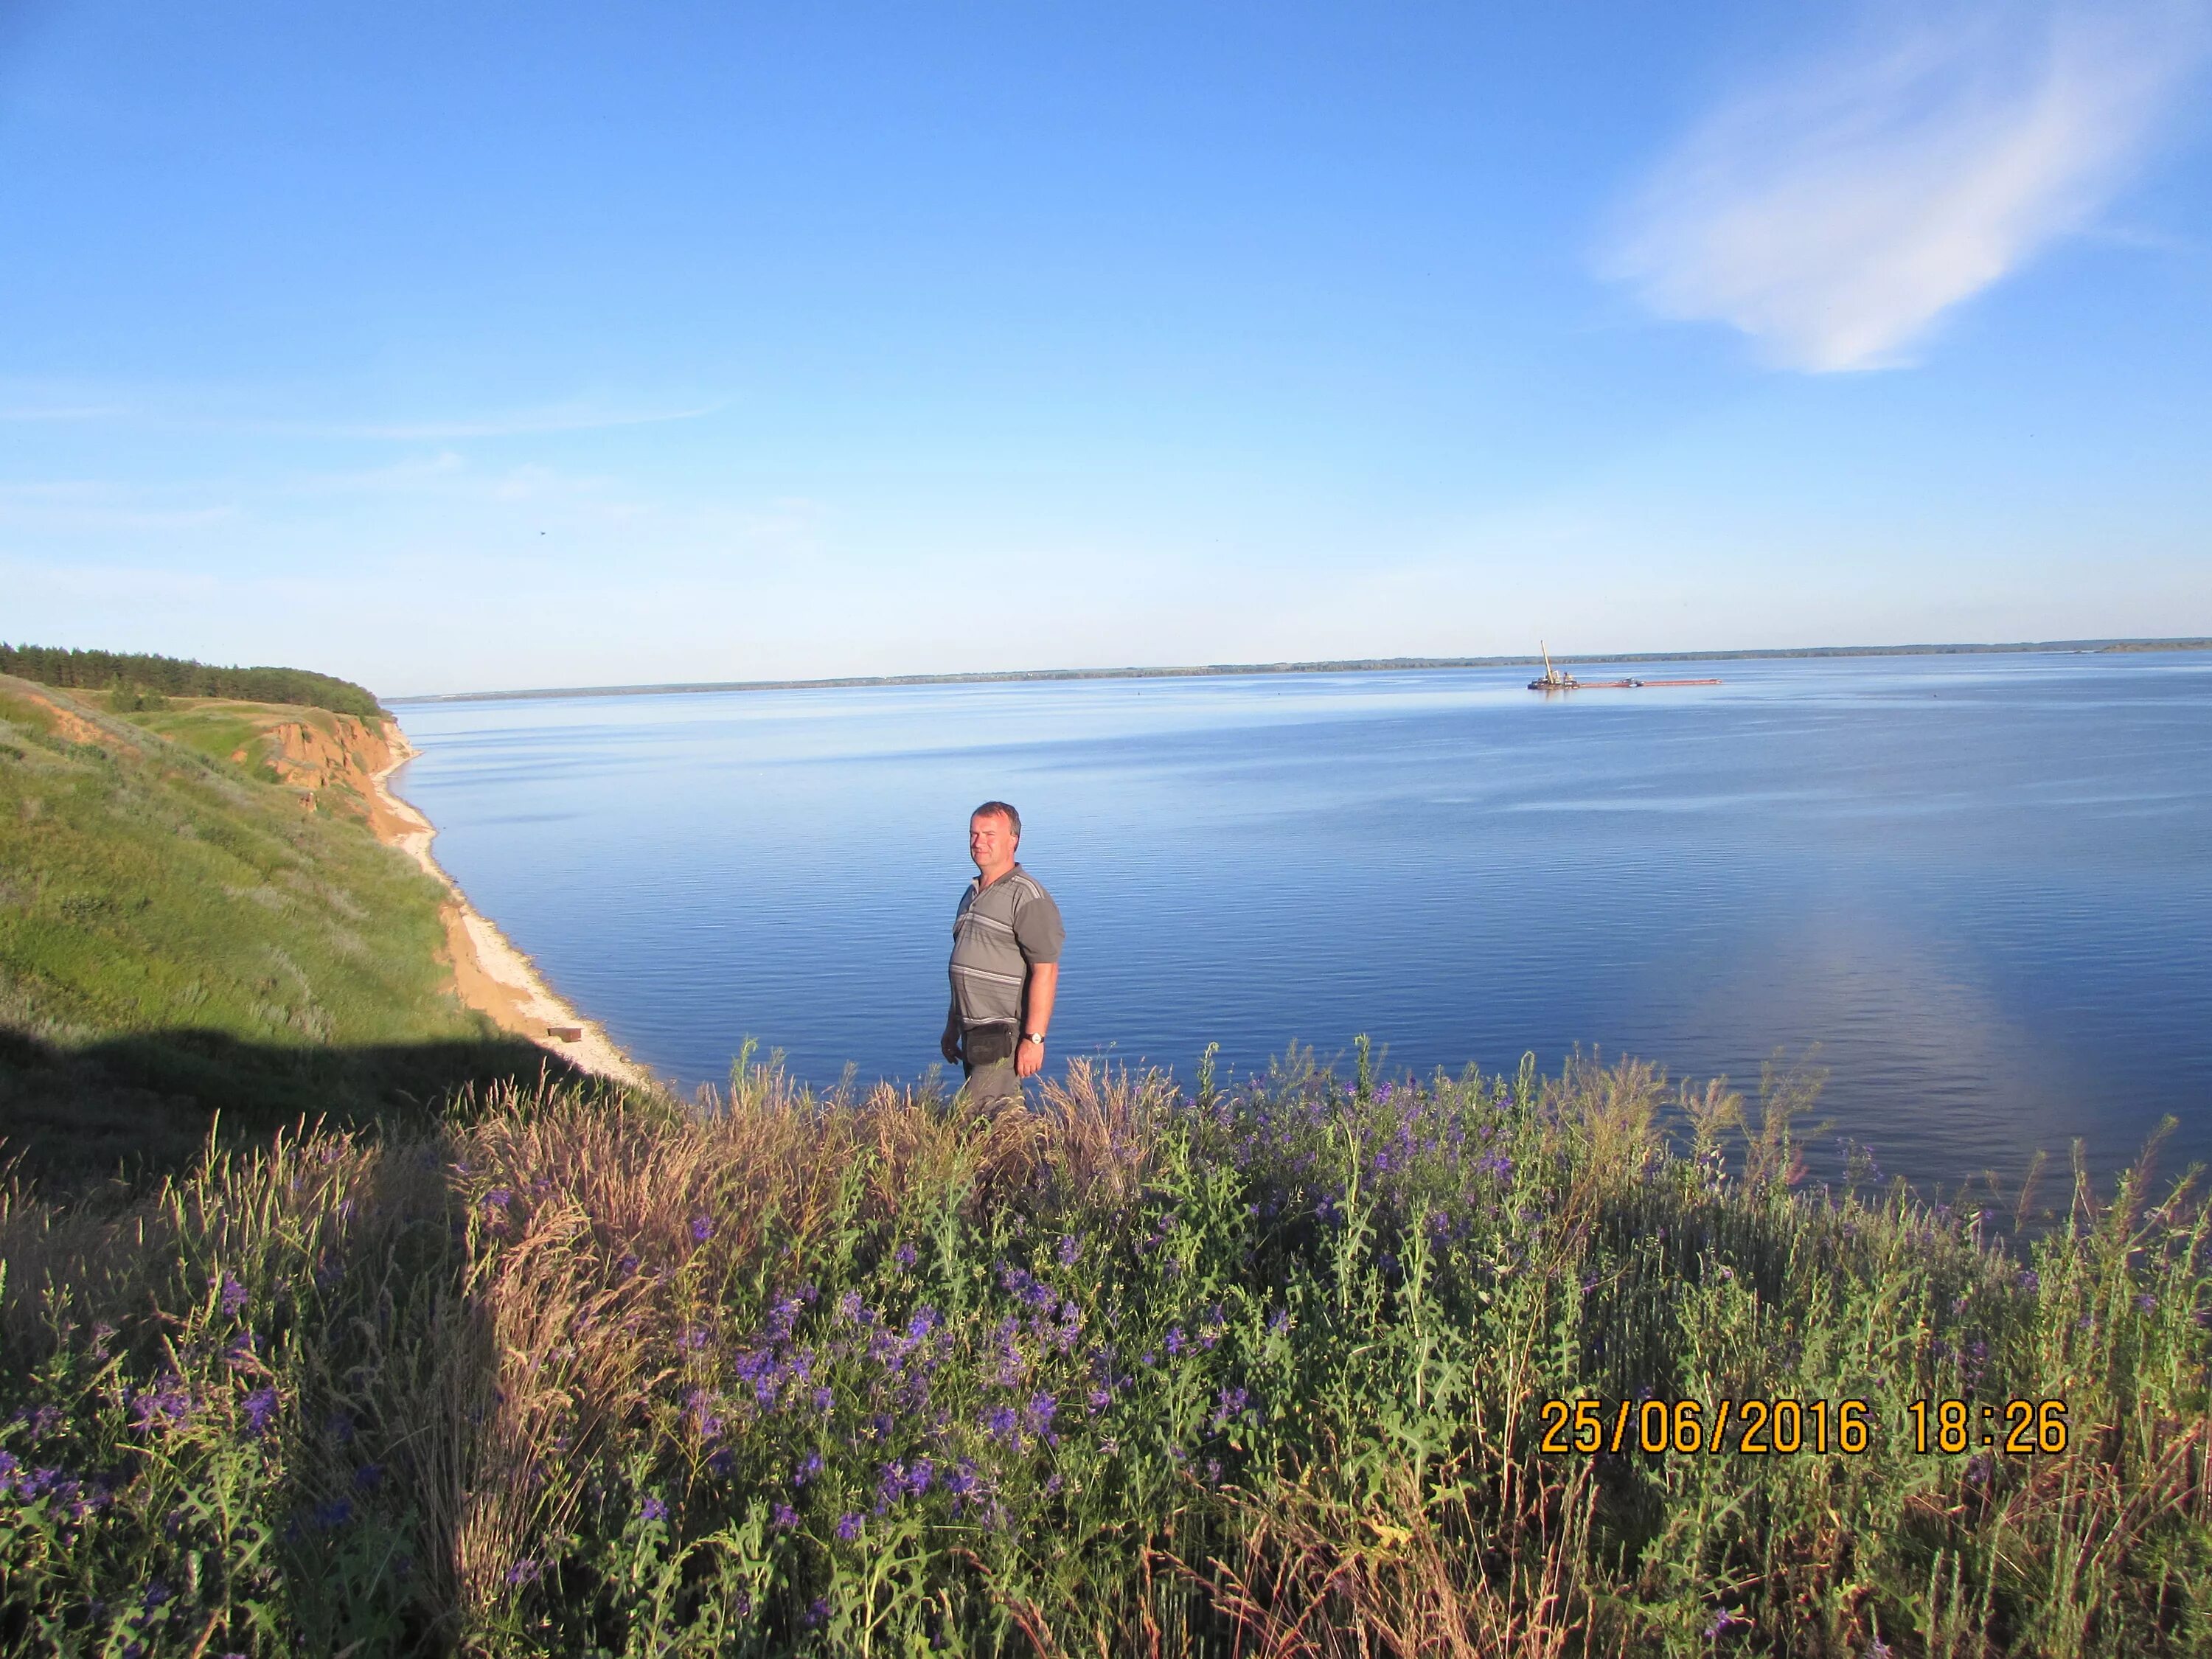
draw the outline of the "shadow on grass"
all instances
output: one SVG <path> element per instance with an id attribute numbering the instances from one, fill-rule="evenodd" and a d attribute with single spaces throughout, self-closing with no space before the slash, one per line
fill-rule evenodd
<path id="1" fill-rule="evenodd" d="M 173 1029 L 128 1034 L 67 1048 L 0 1027 L 0 1162 L 21 1158 L 21 1172 L 44 1182 L 147 1178 L 186 1167 L 198 1158 L 213 1127 L 225 1145 L 248 1146 L 305 1118 L 345 1127 L 393 1119 L 419 1122 L 438 1116 L 463 1092 L 503 1082 L 562 1081 L 585 1075 L 558 1055 L 516 1036 L 344 1047 L 254 1043 L 210 1030 Z"/>

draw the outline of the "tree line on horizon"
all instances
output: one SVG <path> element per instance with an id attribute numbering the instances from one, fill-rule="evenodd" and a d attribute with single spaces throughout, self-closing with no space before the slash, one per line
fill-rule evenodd
<path id="1" fill-rule="evenodd" d="M 320 708 L 366 719 L 383 718 L 385 712 L 371 692 L 356 684 L 310 671 L 269 665 L 222 667 L 161 655 L 0 643 L 0 672 L 61 689 L 197 697 L 218 697 Z"/>

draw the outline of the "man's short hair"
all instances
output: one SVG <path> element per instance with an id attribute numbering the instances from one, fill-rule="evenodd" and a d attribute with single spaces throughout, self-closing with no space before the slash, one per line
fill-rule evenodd
<path id="1" fill-rule="evenodd" d="M 1021 835 L 1021 820 L 1018 811 L 1008 803 L 1000 800 L 987 800 L 971 812 L 971 822 L 975 817 L 995 814 L 1004 816 L 1010 826 L 1015 840 L 1018 843 Z"/>

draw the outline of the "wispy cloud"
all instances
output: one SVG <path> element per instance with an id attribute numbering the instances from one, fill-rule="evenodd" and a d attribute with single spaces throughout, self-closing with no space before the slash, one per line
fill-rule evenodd
<path id="1" fill-rule="evenodd" d="M 1850 46 L 1723 101 L 1663 158 L 1620 216 L 1601 263 L 1664 318 L 1726 322 L 1755 338 L 1776 363 L 1818 373 L 1896 366 L 1945 311 L 2002 279 L 2056 238 L 2083 228 L 2129 179 L 2212 43 L 2212 7 L 2204 0 L 2105 0 L 2099 4 L 2032 3 L 1882 10 L 1866 18 Z"/>
<path id="2" fill-rule="evenodd" d="M 604 430 L 688 421 L 714 415 L 727 405 L 722 400 L 649 402 L 576 397 L 535 404 L 388 417 L 295 414 L 282 408 L 298 395 L 221 385 L 103 387 L 0 379 L 0 422 L 59 422 L 118 420 L 172 428 L 288 436 L 404 442 L 454 441 Z"/>
<path id="3" fill-rule="evenodd" d="M 26 423 L 82 422 L 110 418 L 129 412 L 121 405 L 100 404 L 0 404 L 0 422 Z"/>
<path id="4" fill-rule="evenodd" d="M 238 510 L 232 503 L 183 502 L 164 498 L 165 492 L 93 480 L 27 483 L 0 482 L 0 532 L 30 531 L 70 534 L 108 532 L 175 532 L 216 525 L 234 519 Z"/>
<path id="5" fill-rule="evenodd" d="M 565 402 L 517 410 L 442 419 L 434 418 L 333 428 L 333 434 L 404 441 L 447 441 L 603 429 L 678 422 L 699 418 L 716 412 L 723 406 L 717 403 L 663 408 L 618 408 L 580 402 Z"/>

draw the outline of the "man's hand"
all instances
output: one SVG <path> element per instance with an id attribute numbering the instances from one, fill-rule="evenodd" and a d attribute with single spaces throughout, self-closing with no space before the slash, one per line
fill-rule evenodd
<path id="1" fill-rule="evenodd" d="M 959 1046 L 960 1032 L 957 1016 L 949 1016 L 940 1040 L 940 1050 L 947 1064 L 958 1064 L 961 1059 Z"/>
<path id="2" fill-rule="evenodd" d="M 1054 962 L 1030 963 L 1024 1001 L 1024 1022 L 1017 1042 L 1015 1062 L 1017 1076 L 1024 1079 L 1036 1075 L 1044 1066 L 1044 1049 L 1042 1041 L 1031 1042 L 1026 1034 L 1034 1030 L 1042 1040 L 1049 1024 L 1056 999 L 1059 964 Z"/>

